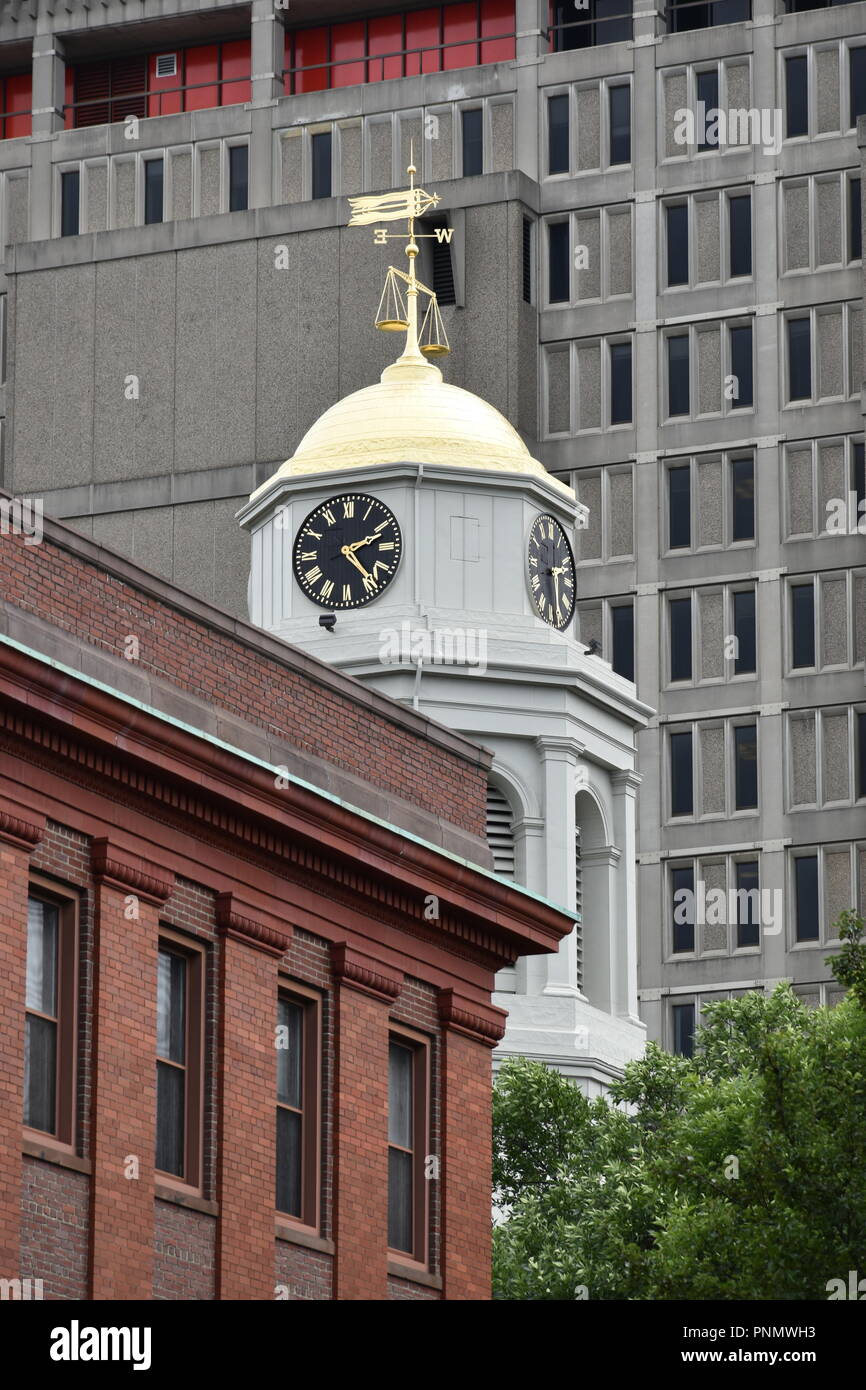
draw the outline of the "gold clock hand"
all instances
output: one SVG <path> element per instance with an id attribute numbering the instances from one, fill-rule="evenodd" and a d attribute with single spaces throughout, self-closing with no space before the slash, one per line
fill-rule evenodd
<path id="1" fill-rule="evenodd" d="M 348 551 L 353 552 L 362 547 L 371 543 L 375 540 L 380 540 L 381 538 L 374 534 L 375 535 L 365 537 L 362 539 L 344 548 L 344 554 Z"/>
<path id="2" fill-rule="evenodd" d="M 371 577 L 355 554 L 352 547 L 346 545 L 341 548 L 341 552 L 349 562 L 353 564 L 365 580 Z"/>

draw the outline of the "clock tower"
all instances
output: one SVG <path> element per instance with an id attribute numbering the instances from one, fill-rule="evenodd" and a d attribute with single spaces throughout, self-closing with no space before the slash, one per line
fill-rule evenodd
<path id="1" fill-rule="evenodd" d="M 492 869 L 575 913 L 576 926 L 556 956 L 526 958 L 500 975 L 496 1002 L 510 1014 L 498 1056 L 534 1056 L 576 1079 L 589 1094 L 598 1094 L 644 1046 L 637 1006 L 637 909 L 635 894 L 636 733 L 653 713 L 636 698 L 635 687 L 581 644 L 576 611 L 575 534 L 587 517 L 571 489 L 545 470 L 507 420 L 484 400 L 447 382 L 431 359 L 448 351 L 435 296 L 416 277 L 416 219 L 439 199 L 415 187 L 412 167 L 408 191 L 353 201 L 352 226 L 406 219 L 408 233 L 374 232 L 378 243 L 400 235 L 406 242 L 408 271 L 389 268 L 376 326 L 407 334 L 403 353 L 375 383 L 334 404 L 309 430 L 290 459 L 251 498 L 238 517 L 251 534 L 250 614 L 252 622 L 485 745 L 495 756 L 487 800 Z M 419 330 L 419 299 L 427 308 Z"/>

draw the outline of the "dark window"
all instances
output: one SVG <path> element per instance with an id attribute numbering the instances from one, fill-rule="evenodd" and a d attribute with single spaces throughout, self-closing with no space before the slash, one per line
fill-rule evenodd
<path id="1" fill-rule="evenodd" d="M 611 425 L 632 422 L 632 351 L 630 342 L 610 344 L 611 398 Z"/>
<path id="2" fill-rule="evenodd" d="M 30 896 L 28 900 L 27 934 L 24 1102 L 24 1123 L 31 1128 L 54 1135 L 57 1131 L 57 1100 L 60 1039 L 60 911 L 57 905 Z"/>
<path id="3" fill-rule="evenodd" d="M 524 302 L 532 303 L 532 223 L 530 219 L 524 217 L 522 232 L 522 293 Z"/>
<path id="4" fill-rule="evenodd" d="M 249 151 L 247 145 L 229 146 L 229 211 L 247 210 L 248 206 L 248 165 Z M 314 141 L 323 137 L 313 136 Z M 324 136 L 330 142 L 330 134 Z M 315 176 L 315 155 L 314 157 L 314 178 Z M 329 196 L 325 194 L 317 195 L 312 196 Z"/>
<path id="5" fill-rule="evenodd" d="M 728 203 L 729 227 L 729 256 L 730 262 L 729 273 L 731 277 L 752 276 L 751 194 L 730 196 Z"/>
<path id="6" fill-rule="evenodd" d="M 793 585 L 791 589 L 792 636 L 792 668 L 806 668 L 815 666 L 815 628 L 814 591 L 813 582 L 803 584 Z"/>
<path id="7" fill-rule="evenodd" d="M 734 666 L 735 674 L 753 673 L 756 669 L 756 624 L 755 589 L 736 591 L 733 595 L 733 619 L 734 633 L 737 644 Z"/>
<path id="8" fill-rule="evenodd" d="M 164 161 L 160 159 L 145 160 L 144 169 L 145 197 L 145 223 L 150 224 L 163 222 L 163 216 Z"/>
<path id="9" fill-rule="evenodd" d="M 793 138 L 808 135 L 807 60 L 805 54 L 785 58 L 786 128 L 786 138 Z"/>
<path id="10" fill-rule="evenodd" d="M 673 953 L 695 951 L 695 917 L 694 872 L 692 867 L 680 867 L 671 869 L 673 940 Z"/>
<path id="11" fill-rule="evenodd" d="M 719 94 L 718 68 L 697 73 L 696 81 L 698 106 L 698 136 L 697 149 L 701 151 L 718 149 L 719 141 L 717 127 L 708 131 L 708 127 L 714 126 L 715 118 L 710 119 L 710 112 L 718 112 Z"/>
<path id="12" fill-rule="evenodd" d="M 568 173 L 570 159 L 569 138 L 569 98 L 567 94 L 559 94 L 548 98 L 548 174 Z"/>
<path id="13" fill-rule="evenodd" d="M 672 1005 L 673 1035 L 673 1054 L 687 1058 L 692 1058 L 694 1050 L 695 1016 L 695 1004 Z"/>
<path id="14" fill-rule="evenodd" d="M 188 1089 L 187 1067 L 188 960 L 183 956 L 161 948 L 158 958 L 157 1031 L 157 1128 L 156 1169 L 180 1178 L 185 1176 L 186 1116 Z"/>
<path id="15" fill-rule="evenodd" d="M 670 734 L 671 788 L 671 816 L 689 816 L 693 814 L 693 787 L 692 736 L 691 731 Z"/>
<path id="16" fill-rule="evenodd" d="M 388 1200 L 388 1245 L 393 1250 L 405 1253 L 422 1262 L 426 1259 L 426 1199 L 423 1161 L 426 1142 L 426 1049 L 421 1045 L 414 1045 L 401 1038 L 391 1038 L 389 1050 L 389 1097 L 388 1130 L 389 1185 Z"/>
<path id="17" fill-rule="evenodd" d="M 668 32 L 675 33 L 727 24 L 747 21 L 751 19 L 751 0 L 711 0 L 707 3 L 696 3 L 696 0 L 670 0 L 668 12 Z"/>
<path id="18" fill-rule="evenodd" d="M 672 286 L 687 284 L 689 279 L 688 220 L 688 204 L 678 204 L 666 207 L 667 285 Z"/>
<path id="19" fill-rule="evenodd" d="M 554 0 L 552 42 L 554 51 L 562 51 L 632 40 L 631 0 L 587 0 L 580 8 L 576 7 L 573 0 Z"/>
<path id="20" fill-rule="evenodd" d="M 758 867 L 758 860 L 737 862 L 735 866 L 737 899 L 736 904 L 737 944 L 739 948 L 755 946 L 759 945 L 760 907 L 760 897 Z"/>
<path id="21" fill-rule="evenodd" d="M 862 223 L 861 182 L 860 178 L 850 178 L 849 183 L 849 217 L 848 221 L 849 243 L 849 259 L 854 260 L 862 258 Z"/>
<path id="22" fill-rule="evenodd" d="M 812 393 L 811 374 L 811 342 L 810 319 L 806 317 L 788 320 L 788 356 L 789 400 L 809 399 Z"/>
<path id="23" fill-rule="evenodd" d="M 750 408 L 753 404 L 753 375 L 752 330 L 751 325 L 743 325 L 730 328 L 730 359 L 731 373 L 735 379 L 734 384 L 737 393 L 731 401 L 731 409 Z"/>
<path id="24" fill-rule="evenodd" d="M 549 287 L 549 299 L 551 303 L 570 301 L 570 226 L 569 221 L 548 223 Z"/>
<path id="25" fill-rule="evenodd" d="M 819 940 L 818 858 L 814 855 L 796 857 L 794 861 L 795 874 L 796 922 L 796 939 L 800 941 Z"/>
<path id="26" fill-rule="evenodd" d="M 303 1180 L 304 1072 L 306 1059 L 304 1053 L 304 1006 L 281 996 L 278 1003 L 277 1102 L 276 1164 L 276 1210 L 301 1218 L 303 1206 Z"/>
<path id="27" fill-rule="evenodd" d="M 751 458 L 735 459 L 731 466 L 732 506 L 732 540 L 737 541 L 754 539 L 754 464 Z"/>
<path id="28" fill-rule="evenodd" d="M 858 712 L 857 718 L 857 799 L 866 798 L 866 713 Z"/>
<path id="29" fill-rule="evenodd" d="M 312 178 L 312 199 L 328 198 L 332 196 L 332 139 L 331 132 L 322 132 L 311 136 Z"/>
<path id="30" fill-rule="evenodd" d="M 669 609 L 670 637 L 670 681 L 688 681 L 692 679 L 692 640 L 691 597 L 670 600 Z"/>
<path id="31" fill-rule="evenodd" d="M 609 88 L 610 157 L 608 162 L 612 165 L 630 164 L 631 160 L 631 110 L 630 89 L 629 85 L 619 85 Z"/>
<path id="32" fill-rule="evenodd" d="M 62 172 L 61 177 L 61 236 L 74 236 L 79 234 L 79 211 L 80 177 L 78 170 Z"/>
<path id="33" fill-rule="evenodd" d="M 672 467 L 668 472 L 669 549 L 688 548 L 691 544 L 691 523 L 690 490 L 691 470 L 689 465 Z"/>
<path id="34" fill-rule="evenodd" d="M 612 639 L 612 664 L 614 671 L 629 680 L 634 680 L 634 610 L 632 604 L 624 604 L 611 607 Z"/>
<path id="35" fill-rule="evenodd" d="M 866 468 L 864 468 L 864 442 L 854 443 L 853 450 L 853 483 L 858 509 L 860 505 L 866 498 Z"/>
<path id="36" fill-rule="evenodd" d="M 758 802 L 757 735 L 756 725 L 744 725 L 734 727 L 735 781 L 735 800 L 736 810 L 757 808 Z"/>
<path id="37" fill-rule="evenodd" d="M 851 115 L 850 124 L 855 127 L 859 116 L 866 114 L 866 45 L 849 49 L 850 69 L 850 97 Z"/>
<path id="38" fill-rule="evenodd" d="M 462 111 L 462 141 L 463 161 L 462 168 L 464 176 L 482 175 L 483 171 L 483 126 L 482 121 L 483 111 L 479 108 Z"/>
<path id="39" fill-rule="evenodd" d="M 689 334 L 668 337 L 667 342 L 668 370 L 668 415 L 673 416 L 689 415 L 690 405 L 689 372 Z"/>

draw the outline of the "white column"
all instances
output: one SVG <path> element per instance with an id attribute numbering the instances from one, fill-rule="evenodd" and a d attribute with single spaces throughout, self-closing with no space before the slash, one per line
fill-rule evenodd
<path id="1" fill-rule="evenodd" d="M 271 206 L 274 200 L 273 179 L 273 149 L 272 110 L 283 93 L 281 73 L 284 65 L 285 31 L 272 0 L 253 0 L 251 18 L 251 127 L 249 173 L 249 208 Z"/>
<path id="2" fill-rule="evenodd" d="M 617 876 L 622 856 L 617 848 L 610 845 L 581 851 L 583 976 L 583 992 L 592 1006 L 606 1013 L 615 1013 L 614 1001 L 616 994 L 617 946 Z"/>
<path id="3" fill-rule="evenodd" d="M 575 906 L 575 788 L 577 763 L 584 750 L 575 739 L 543 735 L 535 740 L 542 762 L 545 874 L 544 894 L 553 902 L 573 910 Z M 536 982 L 535 962 L 544 978 L 541 992 L 548 995 L 580 997 L 577 981 L 575 932 L 562 942 L 556 955 L 534 957 L 528 971 Z M 537 987 L 527 992 L 539 992 Z"/>
<path id="4" fill-rule="evenodd" d="M 30 237 L 36 241 L 52 237 L 53 171 L 51 149 L 57 133 L 64 129 L 65 67 L 61 45 L 43 17 L 38 23 L 38 31 L 33 40 L 32 53 L 32 115 L 30 197 Z"/>
<path id="5" fill-rule="evenodd" d="M 611 926 L 614 945 L 614 974 L 612 984 L 611 1012 L 615 1015 L 640 1024 L 638 1008 L 638 939 L 636 889 L 636 805 L 637 791 L 642 779 L 638 773 L 628 770 L 612 774 L 614 835 L 615 844 L 621 855 L 618 873 L 617 910 Z"/>
<path id="6" fill-rule="evenodd" d="M 546 895 L 546 875 L 544 845 L 544 822 L 542 818 L 525 816 L 520 820 L 515 822 L 513 828 L 515 852 L 515 867 L 517 881 L 529 889 Z M 514 980 L 516 993 L 540 992 L 544 985 L 546 976 L 543 967 L 543 957 L 521 957 L 517 962 Z M 535 978 L 531 974 L 533 964 L 536 968 Z"/>

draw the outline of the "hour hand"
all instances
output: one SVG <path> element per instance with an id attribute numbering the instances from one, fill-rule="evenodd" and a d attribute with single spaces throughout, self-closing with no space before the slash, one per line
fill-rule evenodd
<path id="1" fill-rule="evenodd" d="M 348 546 L 343 548 L 343 553 L 353 552 L 381 538 L 374 534 L 363 538 Z"/>

